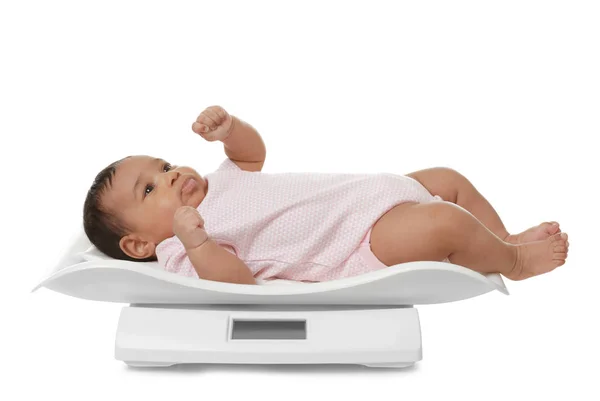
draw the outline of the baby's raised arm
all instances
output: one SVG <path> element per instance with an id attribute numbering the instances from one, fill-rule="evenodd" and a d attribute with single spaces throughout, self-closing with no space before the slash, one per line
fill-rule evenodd
<path id="1" fill-rule="evenodd" d="M 231 115 L 220 106 L 212 106 L 207 108 L 200 114 L 192 125 L 192 130 L 206 140 L 210 142 L 220 140 L 224 145 L 225 155 L 243 170 L 252 172 L 261 171 L 266 157 L 266 147 L 260 134 L 248 123 L 236 117 Z"/>
<path id="2" fill-rule="evenodd" d="M 188 257 L 200 279 L 241 284 L 257 284 L 250 269 L 241 259 L 226 250 L 209 237 L 204 228 L 204 222 L 197 209 L 187 206 L 181 206 L 175 213 L 173 225 L 173 230 L 184 246 Z"/>

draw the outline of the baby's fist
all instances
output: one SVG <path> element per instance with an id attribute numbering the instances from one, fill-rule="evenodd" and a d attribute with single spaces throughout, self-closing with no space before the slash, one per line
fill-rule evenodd
<path id="1" fill-rule="evenodd" d="M 197 209 L 189 206 L 180 206 L 175 213 L 173 223 L 173 231 L 183 244 L 186 249 L 193 249 L 203 244 L 208 239 L 208 235 L 204 228 L 204 221 Z"/>
<path id="2" fill-rule="evenodd" d="M 233 119 L 221 106 L 212 106 L 205 109 L 198 117 L 192 126 L 192 130 L 196 133 L 202 136 L 205 140 L 209 141 L 224 140 L 229 136 L 233 126 Z"/>

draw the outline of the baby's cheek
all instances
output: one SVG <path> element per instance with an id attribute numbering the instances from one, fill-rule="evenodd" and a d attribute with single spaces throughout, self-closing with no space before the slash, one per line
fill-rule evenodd
<path id="1" fill-rule="evenodd" d="M 159 213 L 163 214 L 170 213 L 174 213 L 176 209 L 177 209 L 179 205 L 177 201 L 174 199 L 163 197 L 158 201 L 157 208 L 159 209 Z"/>
<path id="2" fill-rule="evenodd" d="M 167 210 L 165 210 L 155 217 L 155 222 L 154 222 L 156 229 L 161 231 L 161 235 L 165 238 L 169 237 L 174 235 L 173 231 L 174 213 Z"/>
<path id="3" fill-rule="evenodd" d="M 157 209 L 155 218 L 157 223 L 159 223 L 171 226 L 174 218 L 175 213 L 178 207 L 178 205 L 173 204 L 169 202 L 162 202 Z"/>

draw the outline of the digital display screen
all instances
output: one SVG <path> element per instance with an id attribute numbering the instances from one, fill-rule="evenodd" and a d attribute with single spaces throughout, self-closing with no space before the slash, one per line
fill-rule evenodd
<path id="1" fill-rule="evenodd" d="M 271 340 L 275 339 L 280 340 L 295 339 L 306 339 L 306 320 L 249 320 L 233 319 L 233 324 L 231 338 L 232 340 L 241 339 Z"/>

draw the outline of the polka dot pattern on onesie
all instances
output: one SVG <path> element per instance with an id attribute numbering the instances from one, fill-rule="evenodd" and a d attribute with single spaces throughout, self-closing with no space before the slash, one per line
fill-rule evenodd
<path id="1" fill-rule="evenodd" d="M 328 281 L 365 273 L 373 269 L 353 253 L 374 223 L 386 212 L 398 204 L 408 202 L 426 203 L 442 199 L 433 195 L 417 181 L 409 177 L 387 173 L 363 174 L 313 173 L 269 173 L 243 171 L 227 157 L 216 170 L 204 177 L 208 182 L 208 192 L 198 209 L 205 222 L 205 229 L 213 240 L 222 245 L 230 245 L 227 249 L 246 263 L 256 279 L 281 279 L 301 281 Z M 192 277 L 197 276 L 178 237 L 172 237 L 157 245 L 158 262 L 168 271 Z"/>

